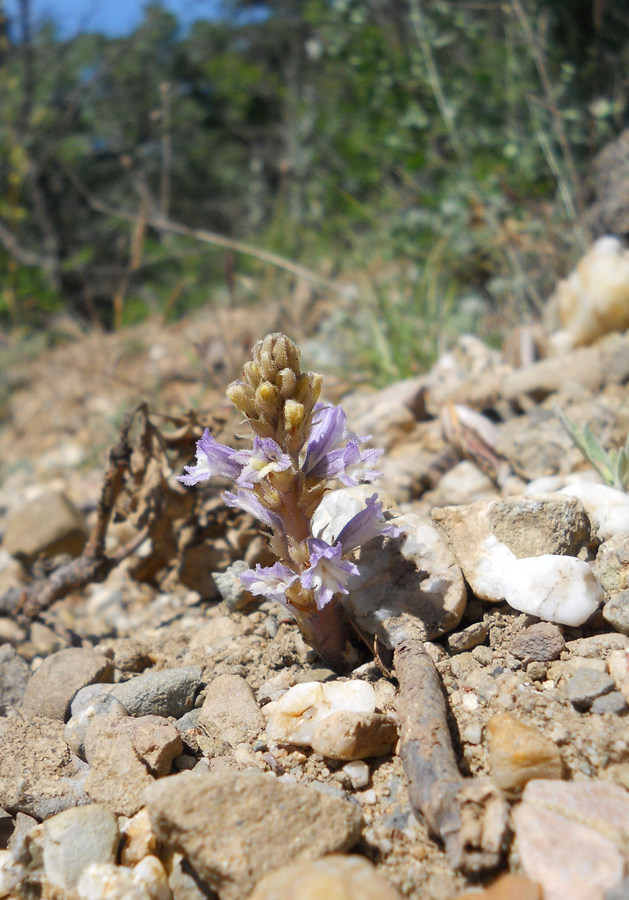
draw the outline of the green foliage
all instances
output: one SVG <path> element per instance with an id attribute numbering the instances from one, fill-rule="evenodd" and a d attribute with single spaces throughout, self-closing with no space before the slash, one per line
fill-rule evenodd
<path id="1" fill-rule="evenodd" d="M 559 409 L 555 407 L 555 412 L 564 428 L 575 445 L 592 465 L 606 484 L 619 490 L 629 491 L 629 434 L 627 438 L 624 447 L 606 452 L 587 424 L 581 428 L 567 418 Z"/>
<path id="2" fill-rule="evenodd" d="M 578 0 L 572 13 L 569 0 L 511 0 L 503 5 L 463 4 L 449 0 L 269 0 L 261 17 L 259 3 L 233 0 L 222 21 L 199 21 L 184 35 L 173 15 L 153 2 L 136 32 L 123 39 L 88 33 L 62 42 L 51 27 L 40 28 L 27 46 L 4 43 L 0 56 L 0 265 L 8 274 L 0 285 L 0 323 L 41 325 L 60 310 L 114 328 L 154 312 L 170 319 L 226 293 L 239 300 L 247 296 L 241 285 L 251 276 L 266 298 L 287 284 L 242 255 L 233 256 L 158 227 L 163 218 L 246 241 L 335 275 L 366 272 L 359 299 L 339 306 L 333 321 L 362 322 L 354 358 L 382 380 L 416 372 L 462 329 L 476 326 L 483 309 L 511 323 L 542 304 L 558 273 L 582 250 L 583 171 L 595 151 L 620 128 L 627 109 L 628 16 L 610 7 L 592 32 L 593 0 Z"/>

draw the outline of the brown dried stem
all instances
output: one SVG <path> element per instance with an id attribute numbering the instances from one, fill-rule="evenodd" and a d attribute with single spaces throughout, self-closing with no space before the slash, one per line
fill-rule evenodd
<path id="1" fill-rule="evenodd" d="M 421 643 L 407 639 L 394 650 L 394 666 L 399 685 L 397 704 L 401 742 L 400 754 L 407 779 L 410 805 L 417 818 L 425 821 L 431 833 L 443 841 L 447 858 L 453 868 L 469 873 L 477 873 L 495 868 L 501 859 L 507 822 L 506 806 L 494 784 L 487 778 L 463 778 L 459 771 L 447 721 L 447 709 L 440 677 L 430 657 Z"/>

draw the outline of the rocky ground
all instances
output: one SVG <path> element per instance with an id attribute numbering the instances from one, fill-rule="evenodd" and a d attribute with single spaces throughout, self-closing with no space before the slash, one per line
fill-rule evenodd
<path id="1" fill-rule="evenodd" d="M 473 890 L 475 897 L 613 900 L 629 897 L 629 748 L 629 499 L 605 485 L 569 439 L 554 410 L 558 406 L 576 425 L 588 424 L 606 448 L 620 447 L 629 431 L 629 334 L 610 334 L 556 357 L 527 354 L 494 351 L 466 336 L 427 375 L 377 391 L 351 389 L 336 376 L 327 379 L 327 399 L 341 400 L 354 430 L 385 450 L 379 494 L 403 531 L 398 542 L 372 543 L 361 551 L 361 573 L 347 599 L 347 615 L 376 643 L 378 660 L 364 648 L 356 670 L 342 679 L 323 665 L 279 604 L 256 602 L 238 586 L 237 568 L 267 559 L 263 541 L 248 516 L 224 509 L 218 485 L 186 490 L 174 478 L 191 459 L 200 421 L 230 444 L 239 432 L 221 395 L 255 339 L 279 326 L 276 310 L 235 310 L 219 320 L 207 314 L 167 330 L 153 323 L 118 336 L 91 335 L 9 368 L 1 447 L 0 524 L 0 707 L 0 896 L 136 900 L 375 898 L 451 899 Z M 446 693 L 458 766 L 469 779 L 489 777 L 510 815 L 492 867 L 458 866 L 413 812 L 396 729 L 405 734 L 391 651 L 407 638 L 425 645 Z M 56 566 L 79 557 L 97 520 L 107 449 L 116 442 L 124 411 L 143 400 L 152 413 L 139 412 L 128 430 L 132 455 L 102 549 L 110 567 L 104 580 L 88 579 L 36 615 L 25 613 L 23 601 L 32 585 L 47 585 Z M 329 500 L 329 519 L 345 517 L 361 492 L 352 489 Z"/>

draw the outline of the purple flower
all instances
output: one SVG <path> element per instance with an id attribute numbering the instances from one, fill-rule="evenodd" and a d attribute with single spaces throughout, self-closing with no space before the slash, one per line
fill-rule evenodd
<path id="1" fill-rule="evenodd" d="M 301 574 L 300 579 L 303 589 L 312 590 L 317 609 L 321 609 L 332 600 L 335 593 L 349 593 L 346 585 L 350 576 L 359 574 L 358 567 L 352 562 L 342 559 L 343 549 L 339 541 L 332 545 L 328 545 L 325 541 L 314 538 L 307 538 L 307 544 L 310 555 L 310 566 Z"/>
<path id="2" fill-rule="evenodd" d="M 319 480 L 327 480 L 337 478 L 346 485 L 355 485 L 362 481 L 371 481 L 380 474 L 372 468 L 383 451 L 373 449 L 361 450 L 359 445 L 369 439 L 369 436 L 361 437 L 347 431 L 345 414 L 341 407 L 319 404 L 315 408 L 315 414 L 303 464 L 302 470 L 307 477 Z"/>
<path id="3" fill-rule="evenodd" d="M 288 607 L 286 596 L 286 591 L 299 576 L 289 568 L 277 561 L 272 567 L 262 567 L 257 563 L 255 570 L 249 570 L 242 573 L 240 579 L 250 592 L 255 595 L 261 595 L 279 602 Z"/>
<path id="4" fill-rule="evenodd" d="M 254 440 L 253 450 L 238 451 L 233 454 L 233 459 L 242 464 L 243 468 L 237 480 L 238 485 L 247 488 L 253 488 L 254 484 L 259 482 L 269 474 L 286 470 L 291 466 L 291 459 L 272 438 L 262 439 L 256 436 Z"/>
<path id="5" fill-rule="evenodd" d="M 337 537 L 337 543 L 342 547 L 342 551 L 345 555 L 375 537 L 381 535 L 392 537 L 399 535 L 400 531 L 397 527 L 386 523 L 383 514 L 382 503 L 377 500 L 377 494 L 374 494 L 366 500 L 366 506 L 353 516 L 345 525 Z"/>
<path id="6" fill-rule="evenodd" d="M 266 508 L 254 493 L 247 490 L 239 490 L 235 493 L 226 491 L 222 495 L 223 500 L 227 506 L 239 508 L 281 533 L 283 533 L 283 524 L 280 516 Z"/>
<path id="7" fill-rule="evenodd" d="M 196 445 L 196 465 L 184 467 L 186 474 L 180 476 L 176 479 L 189 486 L 218 475 L 231 479 L 237 479 L 240 475 L 243 467 L 241 463 L 234 459 L 234 450 L 226 445 L 218 443 L 210 434 L 209 429 L 205 429 L 203 435 Z"/>

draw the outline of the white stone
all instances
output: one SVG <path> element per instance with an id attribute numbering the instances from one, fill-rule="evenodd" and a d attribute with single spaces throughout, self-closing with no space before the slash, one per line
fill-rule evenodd
<path id="1" fill-rule="evenodd" d="M 77 887 L 76 894 L 79 900 L 142 900 L 173 900 L 165 871 L 159 859 L 153 856 L 147 856 L 132 869 L 108 863 L 98 863 L 89 865 L 82 875 Z"/>
<path id="2" fill-rule="evenodd" d="M 27 873 L 23 865 L 15 861 L 12 853 L 7 850 L 0 850 L 0 898 L 15 896 L 12 892 L 17 888 L 22 880 L 26 877 Z"/>
<path id="3" fill-rule="evenodd" d="M 598 607 L 603 597 L 602 588 L 590 566 L 585 562 L 573 557 L 554 555 L 546 555 L 518 559 L 508 547 L 490 534 L 481 544 L 481 556 L 475 570 L 474 591 L 478 596 L 494 602 L 503 599 L 513 608 L 548 621 L 571 626 L 582 625 Z"/>
<path id="4" fill-rule="evenodd" d="M 267 737 L 271 740 L 299 745 L 310 746 L 315 726 L 332 713 L 343 710 L 361 713 L 374 713 L 376 706 L 376 695 L 372 686 L 365 681 L 352 680 L 346 682 L 334 681 L 325 683 L 317 682 L 307 682 L 293 686 L 278 700 L 267 704 L 262 711 L 268 718 L 266 729 Z"/>
<path id="5" fill-rule="evenodd" d="M 353 789 L 358 790 L 364 788 L 369 784 L 370 776 L 369 765 L 362 760 L 354 760 L 345 764 L 342 768 L 349 778 L 352 785 Z"/>
<path id="6" fill-rule="evenodd" d="M 560 492 L 580 499 L 597 532 L 600 539 L 605 540 L 619 534 L 629 533 L 629 494 L 606 485 L 587 482 L 577 482 L 562 488 Z"/>

